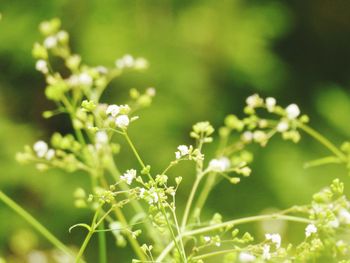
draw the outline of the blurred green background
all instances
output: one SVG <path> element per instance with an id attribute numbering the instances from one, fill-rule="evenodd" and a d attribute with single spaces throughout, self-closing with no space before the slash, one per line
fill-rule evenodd
<path id="1" fill-rule="evenodd" d="M 74 51 L 81 54 L 86 64 L 113 66 L 115 59 L 127 53 L 148 58 L 151 68 L 145 73 L 129 73 L 114 81 L 104 98 L 107 102 L 124 103 L 130 88 L 157 87 L 157 96 L 152 107 L 144 111 L 141 118 L 129 131 L 147 163 L 152 164 L 154 170 L 162 169 L 173 158 L 177 144 L 191 144 L 188 134 L 193 123 L 207 119 L 217 127 L 221 125 L 225 115 L 232 113 L 241 116 L 245 98 L 255 92 L 265 96 L 275 96 L 283 106 L 295 101 L 311 119 L 311 125 L 339 144 L 350 136 L 350 95 L 349 91 L 350 53 L 350 2 L 346 0 L 274 1 L 234 0 L 207 0 L 199 1 L 161 0 L 147 1 L 77 0 L 0 1 L 1 22 L 0 30 L 0 188 L 25 207 L 58 236 L 69 244 L 81 245 L 83 231 L 68 232 L 68 228 L 75 223 L 90 221 L 91 213 L 74 209 L 72 193 L 77 186 L 88 185 L 85 174 L 67 174 L 57 171 L 40 173 L 30 166 L 19 166 L 14 159 L 15 152 L 22 150 L 23 144 L 31 144 L 40 138 L 47 139 L 53 131 L 70 132 L 70 125 L 65 117 L 56 117 L 45 121 L 40 112 L 54 107 L 44 96 L 44 79 L 34 68 L 35 62 L 31 55 L 32 44 L 41 38 L 37 29 L 40 21 L 54 17 L 62 18 L 63 27 L 71 34 L 71 44 Z M 296 145 L 275 138 L 266 149 L 254 148 L 255 159 L 252 176 L 236 186 L 221 182 L 211 194 L 206 211 L 208 218 L 216 211 L 222 213 L 225 219 L 260 213 L 265 209 L 283 209 L 295 204 L 309 203 L 312 194 L 331 182 L 332 178 L 337 177 L 349 184 L 345 169 L 332 165 L 306 170 L 302 168 L 305 161 L 326 155 L 328 151 L 305 135 L 300 144 Z M 0 203 L 0 255 L 22 261 L 32 249 L 44 250 L 52 247 L 34 233 L 26 223 Z M 183 205 L 193 179 L 192 167 L 184 167 L 169 176 L 181 175 L 185 178 L 178 196 L 179 210 Z M 109 250 L 110 259 L 129 262 L 130 251 L 114 248 L 112 243 Z M 125 169 L 135 166 L 127 149 L 121 152 L 121 167 Z M 87 256 L 92 262 L 96 262 L 94 245 L 90 245 Z"/>

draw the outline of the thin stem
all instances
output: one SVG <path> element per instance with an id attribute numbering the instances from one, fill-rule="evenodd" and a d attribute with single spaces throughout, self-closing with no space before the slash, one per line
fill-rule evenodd
<path id="1" fill-rule="evenodd" d="M 322 135 L 320 133 L 308 126 L 299 122 L 298 125 L 302 130 L 318 141 L 332 152 L 340 159 L 343 161 L 346 161 L 346 157 L 345 154 L 340 151 L 335 145 Z"/>
<path id="2" fill-rule="evenodd" d="M 20 206 L 3 192 L 1 190 L 0 192 L 0 200 L 2 201 L 10 208 L 20 216 L 28 223 L 33 227 L 58 249 L 65 253 L 74 257 L 74 253 L 59 240 L 46 228 L 40 223 L 31 215 Z"/>
<path id="3" fill-rule="evenodd" d="M 104 229 L 104 222 L 102 221 L 100 225 L 98 227 L 99 230 L 102 230 L 98 233 L 99 243 L 99 262 L 102 263 L 107 263 L 107 257 L 106 240 L 106 235 Z"/>
<path id="4" fill-rule="evenodd" d="M 185 211 L 182 220 L 181 227 L 181 231 L 184 231 L 186 227 L 186 226 L 190 211 L 194 198 L 196 192 L 200 182 L 204 175 L 200 174 L 198 175 L 197 175 L 194 183 L 191 190 L 188 200 L 186 204 Z"/>
<path id="5" fill-rule="evenodd" d="M 214 256 L 222 254 L 224 254 L 237 251 L 237 248 L 233 248 L 235 249 L 230 249 L 220 250 L 208 253 L 193 257 L 192 260 L 198 260 Z"/>
<path id="6" fill-rule="evenodd" d="M 264 215 L 248 217 L 239 219 L 235 219 L 211 226 L 208 226 L 190 231 L 184 232 L 182 233 L 182 237 L 191 236 L 200 234 L 212 231 L 228 226 L 233 225 L 237 225 L 254 222 L 258 221 L 273 220 L 283 220 L 296 222 L 300 223 L 304 223 L 308 224 L 313 222 L 314 221 L 304 218 L 299 217 L 277 214 L 272 214 L 268 215 Z M 172 242 L 168 244 L 168 245 L 158 257 L 155 262 L 162 262 L 163 260 L 167 255 L 173 248 L 174 247 L 174 243 L 172 240 Z M 179 239 L 179 237 L 176 238 Z"/>

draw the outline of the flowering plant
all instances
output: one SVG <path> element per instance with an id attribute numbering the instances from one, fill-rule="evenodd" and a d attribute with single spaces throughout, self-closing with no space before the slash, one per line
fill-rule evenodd
<path id="1" fill-rule="evenodd" d="M 76 207 L 90 210 L 93 214 L 90 223 L 82 222 L 70 227 L 69 232 L 81 227 L 88 233 L 77 251 L 62 243 L 34 218 L 1 191 L 0 199 L 24 218 L 71 261 L 84 263 L 84 251 L 96 233 L 99 237 L 99 262 L 107 262 L 105 236 L 109 232 L 114 236 L 117 246 L 122 247 L 129 243 L 134 252 L 133 262 L 207 262 L 213 258 L 229 262 L 314 262 L 320 259 L 341 262 L 349 262 L 349 240 L 346 236 L 350 223 L 350 202 L 343 193 L 345 185 L 337 178 L 330 185 L 314 195 L 310 204 L 295 206 L 274 213 L 227 220 L 216 212 L 209 220 L 203 219 L 202 211 L 208 197 L 218 181 L 223 179 L 234 185 L 251 175 L 252 154 L 246 148 L 253 143 L 266 147 L 273 136 L 280 135 L 283 139 L 298 143 L 302 131 L 316 139 L 330 151 L 331 155 L 308 163 L 308 167 L 332 163 L 344 164 L 350 170 L 350 142 L 346 142 L 339 148 L 308 125 L 309 117 L 302 115 L 296 103 L 282 108 L 272 96 L 265 99 L 256 94 L 247 98 L 244 112 L 246 116 L 241 119 L 234 115 L 228 115 L 220 128 L 216 156 L 208 159 L 205 154 L 205 145 L 214 142 L 214 127 L 207 121 L 194 124 L 189 136 L 194 139 L 194 145 L 179 145 L 175 151 L 174 159 L 161 171 L 154 171 L 143 160 L 128 132 L 129 128 L 138 118 L 137 111 L 150 105 L 156 92 L 154 88 L 149 88 L 143 93 L 135 89 L 130 90 L 130 103 L 105 105 L 100 99 L 111 80 L 130 70 L 144 70 L 149 65 L 145 59 L 127 55 L 117 60 L 114 68 L 92 67 L 82 63 L 81 57 L 70 50 L 68 33 L 60 29 L 60 20 L 55 19 L 41 23 L 40 29 L 44 37 L 43 42 L 34 44 L 33 55 L 37 59 L 36 69 L 44 74 L 47 84 L 45 91 L 46 97 L 56 103 L 57 109 L 44 112 L 43 117 L 48 118 L 61 113 L 70 116 L 74 134 L 63 135 L 54 132 L 49 143 L 39 140 L 32 146 L 26 146 L 23 152 L 17 154 L 17 159 L 22 163 L 35 163 L 37 168 L 42 171 L 54 168 L 59 168 L 71 173 L 81 170 L 91 178 L 91 189 L 77 188 L 74 194 Z M 294 244 L 285 242 L 280 233 L 274 232 L 255 237 L 248 232 L 240 234 L 240 225 L 258 221 L 289 222 L 303 225 L 304 239 Z M 177 211 L 176 194 L 183 177 L 172 175 L 172 168 L 185 161 L 192 162 L 195 168 L 193 184 L 183 211 Z M 137 165 L 125 171 L 121 171 L 115 157 L 121 148 L 117 140 L 124 140 L 131 149 Z M 65 70 L 61 72 L 55 70 L 51 61 L 56 58 L 64 62 Z M 134 211 L 132 217 L 124 212 L 127 205 Z"/>

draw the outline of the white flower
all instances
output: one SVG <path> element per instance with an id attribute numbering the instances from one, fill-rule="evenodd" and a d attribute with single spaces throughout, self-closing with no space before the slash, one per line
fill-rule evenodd
<path id="1" fill-rule="evenodd" d="M 209 242 L 211 241 L 211 237 L 209 236 L 204 236 L 204 241 L 208 243 Z"/>
<path id="2" fill-rule="evenodd" d="M 36 63 L 36 67 L 35 65 L 36 70 L 37 70 L 45 74 L 48 73 L 48 68 L 47 63 L 46 61 L 41 59 L 42 60 L 38 60 Z"/>
<path id="3" fill-rule="evenodd" d="M 241 252 L 239 255 L 239 258 L 240 262 L 254 262 L 256 258 L 255 256 L 249 253 L 245 252 Z"/>
<path id="4" fill-rule="evenodd" d="M 340 221 L 346 224 L 350 224 L 350 214 L 348 210 L 347 212 L 347 210 L 343 208 L 343 209 L 340 210 L 338 216 Z"/>
<path id="5" fill-rule="evenodd" d="M 254 131 L 253 136 L 254 141 L 258 143 L 261 143 L 265 142 L 268 138 L 266 133 L 262 131 L 258 130 L 256 131 Z"/>
<path id="6" fill-rule="evenodd" d="M 246 99 L 247 106 L 248 105 L 250 107 L 254 108 L 260 106 L 263 102 L 263 101 L 258 94 L 254 94 L 250 96 Z"/>
<path id="7" fill-rule="evenodd" d="M 266 103 L 266 107 L 269 112 L 272 112 L 274 109 L 276 105 L 276 99 L 272 97 L 268 97 L 268 99 L 267 97 L 265 101 Z"/>
<path id="8" fill-rule="evenodd" d="M 136 177 L 137 171 L 133 169 L 129 169 L 131 170 L 127 170 L 126 173 L 124 173 L 121 177 L 120 175 L 120 179 L 124 181 L 129 185 L 130 185 L 135 177 Z"/>
<path id="9" fill-rule="evenodd" d="M 113 105 L 109 105 L 106 110 L 106 114 L 109 115 L 113 115 L 111 116 L 116 117 L 120 112 L 120 107 L 114 104 Z"/>
<path id="10" fill-rule="evenodd" d="M 271 259 L 270 248 L 270 246 L 265 244 L 263 247 L 263 252 L 262 257 L 264 260 L 268 260 Z"/>
<path id="11" fill-rule="evenodd" d="M 144 188 L 140 188 L 139 196 L 140 198 L 144 198 L 144 193 L 145 195 L 146 189 Z"/>
<path id="12" fill-rule="evenodd" d="M 190 152 L 190 150 L 188 146 L 184 145 L 181 145 L 176 148 L 180 151 L 175 152 L 176 158 L 177 159 L 179 159 L 184 156 L 189 154 Z"/>
<path id="13" fill-rule="evenodd" d="M 46 154 L 45 157 L 47 160 L 51 160 L 55 155 L 55 151 L 53 149 L 49 149 Z"/>
<path id="14" fill-rule="evenodd" d="M 293 119 L 297 118 L 300 114 L 300 110 L 298 106 L 295 104 L 289 104 L 291 105 L 287 106 L 285 110 L 286 110 L 287 118 L 289 119 Z"/>
<path id="15" fill-rule="evenodd" d="M 277 131 L 282 133 L 283 132 L 287 131 L 289 129 L 289 125 L 287 121 L 280 121 L 277 126 L 276 129 Z"/>
<path id="16" fill-rule="evenodd" d="M 146 93 L 148 96 L 153 97 L 156 95 L 156 89 L 152 87 L 148 88 L 147 87 Z"/>
<path id="17" fill-rule="evenodd" d="M 69 36 L 67 32 L 62 30 L 58 32 L 57 35 L 57 39 L 60 41 L 64 42 L 68 40 Z"/>
<path id="18" fill-rule="evenodd" d="M 56 37 L 52 36 L 47 37 L 44 41 L 44 43 L 43 43 L 45 47 L 49 49 L 53 48 L 57 45 L 57 41 Z"/>
<path id="19" fill-rule="evenodd" d="M 246 131 L 242 134 L 241 139 L 245 142 L 251 142 L 253 139 L 253 133 L 250 131 Z"/>
<path id="20" fill-rule="evenodd" d="M 108 136 L 106 132 L 104 131 L 98 131 L 95 136 L 96 143 L 99 144 L 106 144 L 108 141 Z"/>
<path id="21" fill-rule="evenodd" d="M 120 222 L 116 221 L 111 222 L 109 225 L 109 229 L 110 227 L 112 233 L 115 237 L 119 237 L 117 236 L 119 235 L 122 228 L 123 228 Z"/>
<path id="22" fill-rule="evenodd" d="M 34 144 L 33 148 L 39 158 L 40 158 L 44 157 L 48 150 L 48 146 L 46 142 L 39 140 L 41 141 L 38 141 Z"/>
<path id="23" fill-rule="evenodd" d="M 332 228 L 338 228 L 340 224 L 338 219 L 335 219 L 329 222 L 328 223 L 327 225 Z"/>
<path id="24" fill-rule="evenodd" d="M 276 248 L 280 248 L 281 244 L 281 236 L 278 234 L 266 234 L 265 236 L 267 240 L 272 240 L 270 241 L 276 245 Z"/>
<path id="25" fill-rule="evenodd" d="M 148 202 L 149 204 L 153 204 L 158 203 L 159 199 L 158 195 L 153 186 L 149 191 L 150 198 Z"/>
<path id="26" fill-rule="evenodd" d="M 92 85 L 93 81 L 92 77 L 87 73 L 81 73 L 79 76 L 79 80 L 80 84 L 88 86 Z"/>
<path id="27" fill-rule="evenodd" d="M 132 67 L 134 64 L 134 59 L 131 55 L 127 54 L 125 56 L 124 54 L 123 61 L 125 66 L 128 67 Z"/>
<path id="28" fill-rule="evenodd" d="M 312 236 L 310 235 L 317 232 L 317 227 L 313 224 L 309 224 L 305 229 L 305 233 L 306 237 Z"/>
<path id="29" fill-rule="evenodd" d="M 219 172 L 223 172 L 227 170 L 230 166 L 230 162 L 228 158 L 226 157 L 222 157 L 218 159 L 212 159 L 209 163 L 209 169 L 212 171 Z"/>
<path id="30" fill-rule="evenodd" d="M 115 122 L 117 126 L 117 127 L 121 128 L 125 128 L 129 125 L 130 121 L 128 116 L 126 115 L 121 115 L 117 117 L 115 121 Z"/>

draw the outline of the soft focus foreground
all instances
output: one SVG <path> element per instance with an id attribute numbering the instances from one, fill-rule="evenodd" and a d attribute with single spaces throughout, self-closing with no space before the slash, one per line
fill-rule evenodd
<path id="1" fill-rule="evenodd" d="M 106 135 L 96 130 L 89 122 L 89 113 L 95 110 L 93 101 L 98 100 L 104 89 L 89 93 L 88 86 L 103 87 L 114 77 L 126 69 L 127 73 L 113 83 L 102 99 L 109 104 L 100 112 L 113 117 L 113 125 L 101 124 L 104 128 L 128 129 L 146 163 L 152 164 L 152 170 L 160 173 L 170 160 L 177 161 L 183 157 L 192 159 L 198 164 L 202 158 L 190 145 L 194 143 L 186 137 L 192 124 L 200 120 L 212 120 L 219 127 L 225 115 L 232 111 L 242 116 L 244 97 L 236 95 L 252 93 L 254 87 L 270 91 L 264 93 L 279 96 L 278 90 L 284 85 L 285 74 L 282 63 L 267 45 L 287 30 L 288 18 L 286 9 L 272 4 L 267 6 L 242 5 L 237 2 L 235 6 L 216 5 L 215 11 L 209 8 L 212 4 L 208 1 L 207 5 L 168 8 L 181 10 L 180 15 L 174 15 L 174 22 L 161 25 L 173 29 L 171 39 L 178 39 L 177 44 L 151 32 L 144 36 L 144 44 L 136 26 L 129 29 L 122 21 L 115 21 L 115 27 L 128 32 L 115 34 L 108 33 L 111 23 L 99 23 L 92 17 L 85 20 L 86 34 L 71 40 L 80 43 L 84 59 L 99 64 L 105 61 L 111 65 L 115 62 L 110 57 L 121 57 L 110 70 L 101 67 L 81 68 L 79 58 L 70 56 L 63 48 L 57 55 L 61 56 L 70 70 L 77 73 L 77 79 L 69 79 L 69 86 L 86 87 L 82 95 L 72 95 L 70 104 L 75 103 L 73 125 L 75 129 L 87 129 L 96 137 L 84 138 L 94 141 L 97 152 L 100 144 L 106 143 Z M 78 222 L 91 223 L 92 216 L 89 209 L 74 209 L 73 202 L 78 206 L 84 205 L 84 196 L 90 193 L 90 182 L 84 173 L 90 171 L 75 161 L 72 155 L 54 151 L 43 140 L 33 144 L 40 138 L 50 138 L 52 131 L 58 130 L 62 135 L 73 129 L 68 119 L 59 117 L 50 118 L 46 137 L 38 127 L 41 120 L 27 125 L 18 123 L 38 117 L 40 111 L 56 108 L 53 104 L 47 104 L 43 98 L 42 80 L 34 81 L 22 73 L 27 62 L 29 74 L 33 74 L 34 61 L 28 58 L 31 41 L 29 33 L 28 39 L 21 41 L 9 35 L 2 43 L 4 50 L 15 49 L 11 56 L 3 56 L 4 72 L 15 73 L 2 75 L 3 106 L 1 124 L 3 136 L 1 189 L 13 197 L 61 239 L 78 250 L 85 235 L 84 229 L 72 229 L 70 234 L 67 229 Z M 309 204 L 312 194 L 327 185 L 337 176 L 346 183 L 346 171 L 331 165 L 307 170 L 302 168 L 305 161 L 327 155 L 326 151 L 304 138 L 298 147 L 272 139 L 264 151 L 252 147 L 248 151 L 256 151 L 252 177 L 244 180 L 237 185 L 230 185 L 225 180 L 217 185 L 202 213 L 202 224 L 214 219 L 214 224 L 244 215 L 266 214 L 295 205 Z M 59 257 L 59 252 L 50 251 L 52 247 L 25 222 L 6 208 L 1 206 L 2 222 L 11 222 L 11 226 L 1 227 L 2 253 L 10 261 L 45 260 L 41 251 L 55 258 Z M 254 122 L 259 128 L 275 130 L 286 138 L 297 142 L 300 135 L 294 131 L 298 125 L 288 122 L 299 116 L 299 109 L 293 104 L 276 113 L 288 118 L 272 124 L 259 124 L 254 111 L 247 109 L 248 117 L 246 121 L 229 115 L 224 125 L 231 130 L 243 131 L 243 139 L 248 139 L 264 146 L 272 134 L 255 129 Z M 325 124 L 327 119 L 334 128 L 330 135 L 348 135 L 347 121 L 348 97 L 339 87 L 320 88 L 318 82 L 309 103 L 299 99 L 285 99 L 281 100 L 303 102 L 320 113 Z M 276 240 L 276 236 L 265 236 L 266 232 L 281 233 L 284 245 L 292 241 L 300 242 L 317 232 L 317 226 L 307 225 L 281 224 L 276 230 L 266 223 L 247 228 L 262 246 L 236 254 L 238 260 L 251 260 L 253 255 L 267 259 L 270 252 L 265 245 L 270 241 Z M 176 208 L 179 218 L 183 218 L 188 196 L 196 177 L 190 164 L 181 164 L 168 174 L 173 185 L 178 174 L 182 176 L 181 186 L 176 192 Z M 74 174 L 59 174 L 56 169 L 41 175 L 28 166 L 20 167 L 13 161 L 15 152 L 29 142 L 35 146 L 31 149 L 27 148 L 25 155 L 19 156 L 22 161 L 27 161 L 29 155 L 55 162 L 55 166 L 62 168 Z M 215 153 L 217 143 L 205 152 L 207 170 L 221 175 L 235 160 L 239 164 L 252 160 L 248 152 L 229 162 L 221 158 L 222 152 Z M 141 171 L 126 143 L 118 139 L 122 149 L 117 158 L 123 178 L 126 184 L 135 177 L 133 168 L 137 169 L 137 176 Z M 114 240 L 110 230 L 107 234 L 108 259 L 129 262 L 136 254 L 128 249 L 116 249 L 115 239 L 120 247 L 126 242 L 116 232 Z M 129 87 L 139 87 L 146 92 L 140 94 L 135 88 L 129 93 L 135 105 L 131 110 L 148 105 L 154 95 L 154 88 L 142 89 L 150 83 L 157 87 L 159 95 L 153 108 L 144 110 L 141 118 L 134 122 L 129 109 L 120 105 L 128 99 Z M 183 250 L 178 243 L 179 257 L 191 254 L 194 247 L 211 245 L 218 247 L 219 238 L 211 233 L 200 237 L 196 244 L 187 243 Z M 72 137 L 65 137 L 57 134 L 51 139 L 52 147 L 71 152 L 82 150 Z M 269 113 L 276 103 L 272 97 L 264 100 L 255 95 L 246 100 L 250 108 L 265 107 Z M 53 38 L 46 38 L 43 44 L 46 50 L 68 44 L 68 36 L 62 33 Z M 45 61 L 45 51 L 36 45 L 36 68 L 47 75 L 52 70 Z M 60 92 L 75 92 L 58 85 L 56 80 L 51 89 L 46 89 L 46 96 L 53 101 L 61 100 Z M 86 250 L 86 259 L 93 262 L 99 260 L 97 233 Z M 6 23 L 13 21 L 11 27 L 20 22 L 11 20 L 15 6 L 0 11 L 6 15 L 1 23 L 6 37 L 6 29 L 15 34 Z M 130 51 L 148 58 L 152 65 L 147 74 L 141 74 L 129 71 L 143 69 L 148 65 L 144 59 L 121 55 Z M 199 123 L 190 135 L 198 140 L 194 134 L 204 128 L 210 138 L 212 132 L 209 124 Z M 344 207 L 340 205 L 334 213 L 346 226 Z M 233 166 L 231 171 L 249 175 L 248 166 Z M 251 238 L 244 236 L 244 225 L 236 242 L 249 243 Z M 63 78 L 70 76 L 59 59 L 54 66 L 62 70 Z M 333 157 L 328 157 L 320 163 L 336 163 L 343 161 Z M 16 92 L 26 95 L 9 104 L 5 103 L 15 96 Z M 153 195 L 153 199 L 145 199 L 145 204 L 152 205 L 161 196 Z M 139 12 L 147 16 L 144 21 L 154 21 L 146 15 L 147 6 L 141 6 Z M 215 20 L 204 19 L 216 16 L 224 21 L 215 27 Z M 229 182 L 238 183 L 241 178 L 230 175 Z M 117 37 L 118 45 L 108 46 L 113 37 Z M 224 90 L 234 87 L 252 87 L 245 90 Z M 119 145 L 111 145 L 110 152 L 118 152 Z M 270 24 L 262 21 L 261 14 L 269 18 Z M 22 83 L 18 88 L 8 89 L 15 83 Z M 142 216 L 133 220 L 137 224 L 143 221 Z M 40 162 L 39 170 L 47 169 L 46 165 Z M 236 30 L 232 27 L 234 17 L 238 26 Z M 220 136 L 225 138 L 225 129 L 220 129 Z M 123 10 L 127 13 L 133 6 L 125 6 Z M 106 19 L 108 13 L 104 12 L 98 17 Z M 54 115 L 59 112 L 46 112 L 44 116 Z M 134 193 L 140 198 L 142 187 Z M 218 211 L 224 218 L 212 216 Z M 127 207 L 130 218 L 135 213 Z M 122 229 L 121 225 L 106 229 Z M 203 21 L 196 28 L 199 16 Z M 141 23 L 143 31 L 147 28 L 147 24 Z M 191 224 L 187 230 L 200 226 Z M 198 52 L 189 54 L 186 48 Z M 227 17 L 219 12 L 226 9 Z M 17 73 L 22 78 L 13 80 Z M 30 30 L 34 30 L 36 26 L 34 21 Z M 226 60 L 229 66 L 219 64 Z M 84 97 L 92 99 L 81 103 Z M 183 143 L 175 154 L 176 146 Z M 230 232 L 236 230 L 229 224 Z M 141 236 L 141 241 L 151 245 Z M 74 68 L 74 63 L 78 64 L 79 70 Z M 233 17 L 234 10 L 240 14 Z M 158 8 L 148 7 L 154 12 Z M 201 100 L 196 99 L 199 91 Z M 218 132 L 213 135 L 217 141 Z M 132 41 L 137 35 L 140 39 Z M 308 121 L 303 117 L 301 123 Z M 77 113 L 78 107 L 83 112 Z M 243 128 L 252 133 L 245 133 Z M 100 198 L 102 194 L 94 193 Z M 106 39 L 104 43 L 97 42 Z"/>

